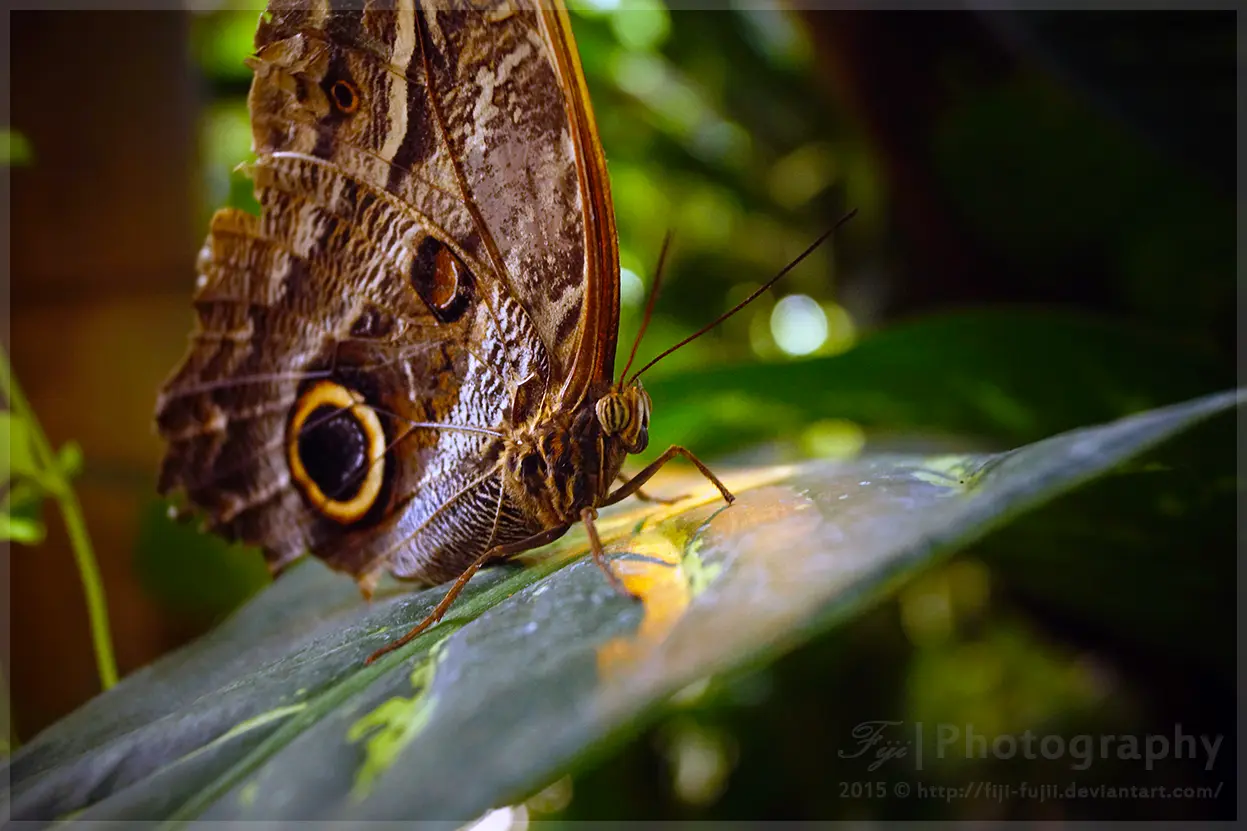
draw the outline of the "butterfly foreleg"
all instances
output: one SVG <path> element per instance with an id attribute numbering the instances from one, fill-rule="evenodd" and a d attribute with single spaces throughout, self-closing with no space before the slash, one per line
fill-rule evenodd
<path id="1" fill-rule="evenodd" d="M 634 494 L 667 463 L 677 456 L 682 456 L 695 465 L 700 472 L 716 487 L 728 504 L 732 503 L 735 497 L 704 463 L 697 459 L 695 455 L 684 447 L 672 445 L 663 454 L 607 497 L 599 507 L 613 505 Z"/>
<path id="2" fill-rule="evenodd" d="M 603 548 L 595 526 L 597 511 L 591 507 L 587 507 L 582 510 L 580 515 L 588 536 L 594 561 L 606 576 L 608 581 L 619 594 L 630 599 L 640 599 L 631 592 L 614 572 L 605 558 Z"/>
<path id="3" fill-rule="evenodd" d="M 639 487 L 632 493 L 640 500 L 653 503 L 668 505 L 674 504 L 686 498 L 687 494 L 676 497 L 667 498 L 657 497 L 649 494 Z M 625 484 L 630 481 L 622 472 L 618 474 L 617 479 Z"/>
<path id="4" fill-rule="evenodd" d="M 400 638 L 375 651 L 366 659 L 365 664 L 370 664 L 381 656 L 406 644 L 440 621 L 477 571 L 492 560 L 502 559 L 544 545 L 561 537 L 570 526 L 564 525 L 548 529 L 516 542 L 493 546 L 476 558 L 455 581 L 437 606 L 418 624 Z"/>
<path id="5" fill-rule="evenodd" d="M 371 601 L 383 572 L 384 568 L 374 568 L 357 576 L 356 581 L 362 597 L 367 602 Z"/>

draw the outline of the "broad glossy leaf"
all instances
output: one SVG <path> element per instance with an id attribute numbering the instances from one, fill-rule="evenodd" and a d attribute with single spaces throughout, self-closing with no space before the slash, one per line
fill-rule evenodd
<path id="1" fill-rule="evenodd" d="M 528 795 L 609 739 L 621 737 L 688 684 L 789 648 L 819 629 L 853 615 L 936 560 L 1242 399 L 1238 393 L 1226 393 L 1059 436 L 1006 453 L 927 458 L 896 455 L 764 469 L 727 475 L 739 499 L 727 508 L 706 488 L 673 507 L 604 512 L 600 527 L 614 566 L 643 603 L 617 596 L 584 554 L 581 532 L 525 558 L 527 568 L 499 567 L 480 574 L 442 625 L 369 667 L 361 662 L 371 651 L 422 617 L 441 596 L 440 588 L 410 593 L 392 587 L 371 604 L 362 603 L 352 583 L 313 562 L 298 566 L 206 636 L 135 674 L 34 739 L 10 759 L 5 806 L 14 818 L 175 819 L 417 818 L 461 823 Z"/>
<path id="2" fill-rule="evenodd" d="M 1239 478 L 1235 459 L 1236 419 L 1227 413 L 1195 428 L 1125 467 L 1014 521 L 976 548 L 978 555 L 989 562 L 997 579 L 1024 600 L 1041 602 L 1058 627 L 1076 626 L 1084 643 L 1151 666 L 1169 665 L 1189 682 L 1199 673 L 1212 672 L 1233 688 L 1236 658 L 1234 620 L 1237 599 L 1234 579 Z"/>
<path id="3" fill-rule="evenodd" d="M 845 418 L 873 430 L 983 437 L 1006 449 L 1066 430 L 1193 398 L 1234 384 L 1213 353 L 1184 341 L 1092 317 L 1043 311 L 999 309 L 951 313 L 893 326 L 866 337 L 852 350 L 832 357 L 745 366 L 713 366 L 664 376 L 661 363 L 645 380 L 656 409 L 651 431 L 651 455 L 673 442 L 696 448 L 703 455 L 730 452 L 753 440 L 793 439 L 817 419 Z"/>

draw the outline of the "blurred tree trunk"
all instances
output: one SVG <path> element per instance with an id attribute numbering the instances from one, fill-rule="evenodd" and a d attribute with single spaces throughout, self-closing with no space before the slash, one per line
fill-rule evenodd
<path id="1" fill-rule="evenodd" d="M 905 266 L 896 276 L 903 282 L 893 287 L 885 309 L 889 317 L 913 313 L 932 306 L 1009 298 L 1009 281 L 999 280 L 1000 271 L 958 222 L 936 174 L 930 145 L 937 122 L 948 104 L 946 62 L 950 53 L 985 78 L 1006 70 L 1007 64 L 969 15 L 940 12 L 883 13 L 866 10 L 803 13 L 830 90 L 840 108 L 855 119 L 883 174 Z"/>
<path id="2" fill-rule="evenodd" d="M 900 261 L 883 312 L 887 317 L 909 316 L 943 307 L 1005 303 L 1057 305 L 1125 317 L 1130 316 L 1214 342 L 1229 357 L 1234 341 L 1227 262 L 1228 233 L 1219 223 L 1228 212 L 1234 158 L 1230 149 L 1235 71 L 1232 19 L 1224 13 L 1011 12 L 972 2 L 968 12 L 804 11 L 820 66 L 837 107 L 851 116 L 883 175 Z M 999 106 L 1003 101 L 1028 102 L 1026 107 Z"/>
<path id="3" fill-rule="evenodd" d="M 164 651 L 183 637 L 138 586 L 132 562 L 139 508 L 150 498 L 160 446 L 150 426 L 156 388 L 184 347 L 190 316 L 187 299 L 198 235 L 195 164 L 197 99 L 189 53 L 188 17 L 184 12 L 11 12 L 11 125 L 30 140 L 34 162 L 11 171 L 11 317 L 7 338 L 15 372 L 54 447 L 73 439 L 83 446 L 86 469 L 76 483 L 103 574 L 119 667 L 123 675 Z M 50 533 L 42 546 L 11 548 L 11 640 L 8 670 L 17 734 L 23 739 L 100 691 L 82 589 L 57 507 L 49 503 L 43 512 Z"/>

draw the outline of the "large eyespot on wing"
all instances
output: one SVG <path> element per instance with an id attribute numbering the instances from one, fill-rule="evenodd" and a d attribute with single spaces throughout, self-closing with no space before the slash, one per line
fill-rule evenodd
<path id="1" fill-rule="evenodd" d="M 293 481 L 314 509 L 326 518 L 345 525 L 363 520 L 377 504 L 386 477 L 386 437 L 379 416 L 365 401 L 362 395 L 334 381 L 319 381 L 305 390 L 293 407 L 287 437 L 287 457 Z"/>

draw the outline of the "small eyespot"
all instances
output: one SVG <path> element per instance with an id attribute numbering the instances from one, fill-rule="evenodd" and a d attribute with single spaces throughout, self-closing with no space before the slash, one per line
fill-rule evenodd
<path id="1" fill-rule="evenodd" d="M 467 309 L 473 292 L 473 279 L 471 271 L 453 251 L 433 236 L 427 236 L 420 244 L 412 261 L 409 274 L 411 285 L 436 319 L 443 323 L 452 323 L 460 319 Z"/>
<path id="2" fill-rule="evenodd" d="M 359 107 L 360 100 L 357 89 L 350 83 L 344 80 L 337 80 L 331 88 L 331 96 L 335 105 L 341 112 L 349 114 L 355 112 Z"/>

